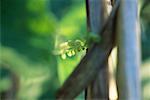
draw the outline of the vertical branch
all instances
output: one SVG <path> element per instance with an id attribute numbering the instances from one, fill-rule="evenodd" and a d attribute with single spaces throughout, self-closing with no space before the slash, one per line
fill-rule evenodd
<path id="1" fill-rule="evenodd" d="M 141 99 L 140 94 L 140 83 L 139 76 L 140 58 L 140 44 L 139 46 L 140 41 L 139 34 L 137 30 L 138 21 L 138 17 L 137 0 L 122 0 L 121 3 L 121 7 L 119 8 L 118 19 L 118 30 L 117 28 L 118 36 L 118 62 L 117 77 L 118 89 L 119 95 L 119 99 L 122 100 L 139 100 Z"/>
<path id="2" fill-rule="evenodd" d="M 91 31 L 90 34 L 98 34 L 100 29 L 104 23 L 106 19 L 108 16 L 108 10 L 109 10 L 107 6 L 107 1 L 109 0 L 105 1 L 107 0 L 86 0 L 87 17 L 87 23 L 88 31 Z M 108 64 L 107 60 L 103 66 L 106 66 L 101 70 L 100 70 L 97 77 L 91 84 L 92 85 L 89 85 L 86 92 L 87 92 L 87 97 L 85 98 L 90 99 L 108 99 L 108 92 L 109 94 L 108 89 L 109 91 L 108 86 L 109 88 L 108 83 L 108 66 L 107 62 Z"/>

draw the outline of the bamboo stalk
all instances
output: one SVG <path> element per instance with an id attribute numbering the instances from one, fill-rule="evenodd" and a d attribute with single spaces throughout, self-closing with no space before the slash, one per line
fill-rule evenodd
<path id="1" fill-rule="evenodd" d="M 117 79 L 119 99 L 122 100 L 139 100 L 141 99 L 140 90 L 140 81 L 139 76 L 140 58 L 140 35 L 137 30 L 138 30 L 138 26 L 137 28 L 138 22 L 138 17 L 137 0 L 122 0 L 121 3 L 118 15 L 118 23 L 117 27 L 118 41 L 118 64 L 117 75 Z"/>
<path id="2" fill-rule="evenodd" d="M 88 23 L 90 34 L 98 34 L 100 26 L 101 28 L 102 26 L 102 22 L 103 24 L 108 16 L 108 14 L 107 1 L 105 0 L 86 0 L 87 4 L 87 9 L 89 13 L 89 17 L 88 19 L 89 23 Z M 94 80 L 88 87 L 86 91 L 87 92 L 86 96 L 87 95 L 86 99 L 88 100 L 97 99 L 108 99 L 109 96 L 108 95 L 109 91 L 108 93 L 109 88 L 108 83 L 108 66 L 107 61 L 106 61 L 103 67 L 104 67 L 104 68 L 100 70 L 98 74 Z"/>

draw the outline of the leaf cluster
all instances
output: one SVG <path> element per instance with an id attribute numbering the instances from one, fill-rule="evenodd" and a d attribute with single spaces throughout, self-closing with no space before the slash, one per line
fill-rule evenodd
<path id="1" fill-rule="evenodd" d="M 77 40 L 79 39 L 75 40 L 70 40 L 66 42 L 62 43 L 57 47 L 56 48 L 54 51 L 54 54 L 57 55 L 61 55 L 62 59 L 64 59 L 68 56 L 69 57 L 71 57 L 75 55 L 79 52 L 86 50 L 87 48 L 86 42 L 85 42 L 81 40 Z"/>

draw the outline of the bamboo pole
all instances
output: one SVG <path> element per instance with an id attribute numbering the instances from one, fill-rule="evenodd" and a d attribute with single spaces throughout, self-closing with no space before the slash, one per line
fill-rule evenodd
<path id="1" fill-rule="evenodd" d="M 88 30 L 90 33 L 91 34 L 98 34 L 100 28 L 107 18 L 109 13 L 107 4 L 108 4 L 106 0 L 86 0 L 86 4 L 87 8 L 86 6 L 88 12 L 87 13 L 87 17 L 88 23 L 87 21 L 88 26 Z M 108 79 L 108 62 L 106 61 L 104 65 L 103 64 L 104 68 L 100 70 L 97 76 L 93 81 L 87 88 L 86 93 L 86 98 L 87 100 L 98 99 L 108 99 L 109 96 L 108 95 L 109 91 L 108 93 L 109 88 Z M 97 60 L 99 60 L 98 58 Z"/>
<path id="2" fill-rule="evenodd" d="M 139 100 L 141 99 L 140 90 L 139 70 L 140 64 L 140 35 L 138 32 L 138 10 L 137 8 L 138 4 L 137 0 L 121 0 L 121 3 L 118 14 L 117 28 L 118 40 L 118 60 L 117 79 L 118 89 L 119 99 L 122 100 Z"/>

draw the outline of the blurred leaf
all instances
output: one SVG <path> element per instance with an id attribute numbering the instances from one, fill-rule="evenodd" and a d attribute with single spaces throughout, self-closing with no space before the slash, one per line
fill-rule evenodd
<path id="1" fill-rule="evenodd" d="M 58 33 L 65 36 L 65 37 L 74 38 L 74 39 L 76 38 L 80 38 L 84 36 L 85 36 L 86 20 L 85 21 L 86 16 L 85 9 L 85 5 L 81 4 L 83 5 L 78 5 L 78 7 L 76 7 L 76 6 L 70 9 L 68 13 L 66 13 L 66 14 L 63 18 L 60 23 L 60 27 Z"/>
<path id="2" fill-rule="evenodd" d="M 9 78 L 0 78 L 0 92 L 6 91 L 11 88 L 11 82 Z"/>
<path id="3" fill-rule="evenodd" d="M 42 36 L 49 36 L 47 35 L 51 34 L 55 32 L 56 25 L 57 27 L 56 23 L 56 19 L 51 15 L 45 15 L 41 16 L 37 18 L 33 18 L 28 20 L 29 27 L 31 30 L 32 31 L 37 34 L 41 35 Z"/>

